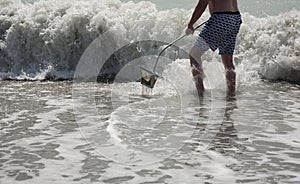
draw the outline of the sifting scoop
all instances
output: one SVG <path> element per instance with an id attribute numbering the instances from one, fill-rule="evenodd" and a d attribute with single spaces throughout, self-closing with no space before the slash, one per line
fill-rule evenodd
<path id="1" fill-rule="evenodd" d="M 141 73 L 141 84 L 147 87 L 152 89 L 152 87 L 153 89 L 155 84 L 157 80 L 157 79 L 159 76 L 157 74 L 142 67 L 140 67 Z"/>

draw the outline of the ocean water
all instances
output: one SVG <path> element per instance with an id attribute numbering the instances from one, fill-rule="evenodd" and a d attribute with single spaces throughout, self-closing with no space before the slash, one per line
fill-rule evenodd
<path id="1" fill-rule="evenodd" d="M 300 2 L 297 0 L 288 0 L 283 3 L 282 1 L 276 0 L 262 0 L 250 1 L 244 0 L 240 0 L 238 1 L 241 12 L 247 12 L 253 15 L 257 16 L 262 17 L 270 15 L 277 15 L 280 13 L 288 12 L 294 9 L 299 11 L 299 4 Z M 167 0 L 163 1 L 155 0 L 151 0 L 149 1 L 155 4 L 156 4 L 157 8 L 161 10 L 179 8 L 189 9 L 193 9 L 197 3 L 199 1 L 195 0 L 188 0 L 184 1 L 176 0 Z M 142 2 L 139 0 L 133 0 L 133 2 Z M 124 0 L 124 2 L 129 2 L 129 0 Z"/>
<path id="2" fill-rule="evenodd" d="M 223 68 L 218 54 L 208 51 L 203 57 L 206 90 L 203 96 L 198 97 L 191 75 L 187 53 L 195 41 L 197 34 L 184 38 L 168 49 L 159 59 L 157 71 L 160 76 L 153 90 L 143 88 L 138 81 L 141 77 L 140 65 L 152 71 L 159 52 L 169 43 L 181 35 L 197 1 L 166 1 L 70 0 L 62 1 L 0 0 L 0 183 L 9 184 L 43 183 L 47 184 L 74 183 L 212 183 L 300 183 L 300 99 L 300 13 L 298 0 L 289 0 L 284 2 L 276 0 L 255 1 L 239 0 L 243 22 L 237 40 L 235 55 L 235 60 L 237 75 L 237 90 L 235 94 L 227 94 Z M 197 24 L 201 23 L 208 19 L 209 15 L 206 11 Z"/>
<path id="3" fill-rule="evenodd" d="M 18 79 L 39 80 L 48 79 L 52 80 L 67 79 L 72 79 L 81 56 L 97 38 L 111 40 L 101 47 L 112 47 L 108 51 L 112 54 L 117 50 L 127 45 L 144 40 L 149 40 L 168 43 L 181 35 L 192 13 L 192 9 L 177 8 L 173 9 L 160 10 L 158 5 L 146 1 L 135 3 L 131 1 L 127 3 L 115 0 L 99 1 L 94 0 L 86 1 L 66 1 L 59 3 L 51 0 L 32 3 L 25 3 L 21 1 L 1 0 L 0 35 L 0 78 L 5 79 Z M 248 71 L 255 72 L 263 78 L 270 80 L 282 80 L 299 83 L 299 52 L 300 47 L 299 32 L 299 10 L 292 8 L 288 11 L 289 6 L 300 7 L 295 5 L 299 1 L 287 1 L 290 3 L 284 3 L 282 12 L 277 10 L 274 16 L 263 16 L 253 13 L 243 12 L 243 23 L 237 40 L 236 51 L 236 61 L 241 62 L 243 67 Z M 177 44 L 183 51 L 188 52 L 196 37 L 196 35 L 180 40 Z M 114 66 L 106 70 L 105 74 L 114 75 L 118 72 Z M 110 61 L 121 68 L 123 63 L 115 56 Z M 278 5 L 272 1 L 267 1 L 272 5 L 264 10 L 275 10 Z M 122 51 L 122 58 L 131 57 L 131 51 Z M 199 24 L 209 18 L 207 11 L 200 20 Z M 155 54 L 152 47 L 151 51 L 143 52 L 143 55 Z M 242 1 L 240 7 L 248 7 L 246 2 L 244 6 Z"/>

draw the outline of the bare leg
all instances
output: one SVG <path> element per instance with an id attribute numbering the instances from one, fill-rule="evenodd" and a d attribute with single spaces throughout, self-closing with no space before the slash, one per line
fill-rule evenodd
<path id="1" fill-rule="evenodd" d="M 233 92 L 235 91 L 236 83 L 236 77 L 235 68 L 233 62 L 233 55 L 229 54 L 222 54 L 222 61 L 225 68 L 227 84 L 228 88 L 228 91 Z"/>
<path id="2" fill-rule="evenodd" d="M 203 82 L 204 74 L 203 70 L 202 65 L 201 57 L 205 51 L 204 51 L 199 48 L 194 46 L 191 50 L 190 53 L 190 63 L 192 68 L 192 72 L 195 82 L 196 87 L 199 95 L 203 93 L 205 89 L 204 88 Z"/>

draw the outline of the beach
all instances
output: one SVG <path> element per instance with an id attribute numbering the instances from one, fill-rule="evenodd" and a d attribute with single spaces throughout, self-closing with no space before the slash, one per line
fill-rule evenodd
<path id="1" fill-rule="evenodd" d="M 194 43 L 201 28 L 192 36 L 186 37 L 167 50 L 159 60 L 157 71 L 160 77 L 152 90 L 146 90 L 140 83 L 140 66 L 153 70 L 158 54 L 163 48 L 181 35 L 190 18 L 195 1 L 181 2 L 137 1 L 97 0 L 83 1 L 22 1 L 0 0 L 0 96 L 1 100 L 0 119 L 0 183 L 9 184 L 43 183 L 47 184 L 74 183 L 228 183 L 300 183 L 300 177 L 300 89 L 300 21 L 299 1 L 290 1 L 286 3 L 272 0 L 262 2 L 262 8 L 258 9 L 260 1 L 253 3 L 241 1 L 240 6 L 243 21 L 237 40 L 235 54 L 235 61 L 237 76 L 237 89 L 235 94 L 227 94 L 223 68 L 218 52 L 208 51 L 203 57 L 206 92 L 199 98 L 193 82 L 187 53 Z M 208 19 L 210 13 L 206 12 L 197 23 L 198 25 Z"/>

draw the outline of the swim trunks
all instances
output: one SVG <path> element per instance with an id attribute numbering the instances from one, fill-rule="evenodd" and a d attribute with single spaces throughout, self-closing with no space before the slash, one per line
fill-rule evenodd
<path id="1" fill-rule="evenodd" d="M 236 38 L 240 28 L 241 22 L 242 24 L 241 16 L 239 12 L 216 12 L 218 13 L 213 13 L 212 15 L 206 23 L 203 29 L 199 35 L 196 41 L 195 46 L 196 46 L 201 49 L 206 51 L 210 48 L 213 52 L 214 51 L 219 48 L 219 54 L 233 54 L 235 47 Z"/>

